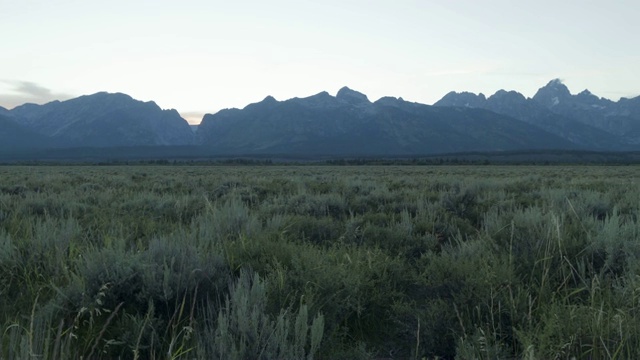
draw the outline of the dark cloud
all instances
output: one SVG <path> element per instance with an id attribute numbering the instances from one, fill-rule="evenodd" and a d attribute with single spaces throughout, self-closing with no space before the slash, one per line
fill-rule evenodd
<path id="1" fill-rule="evenodd" d="M 0 80 L 0 84 L 5 85 L 0 88 L 6 88 L 0 91 L 0 106 L 10 109 L 26 103 L 31 103 L 42 104 L 56 100 L 65 100 L 74 97 L 68 94 L 55 92 L 34 82 L 11 80 Z"/>

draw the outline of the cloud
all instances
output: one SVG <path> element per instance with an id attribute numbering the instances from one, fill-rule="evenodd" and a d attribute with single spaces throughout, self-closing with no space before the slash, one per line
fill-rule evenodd
<path id="1" fill-rule="evenodd" d="M 24 81 L 0 79 L 0 93 L 0 106 L 10 109 L 26 103 L 31 103 L 42 104 L 56 100 L 66 100 L 74 96 L 68 94 L 55 92 L 34 82 Z"/>

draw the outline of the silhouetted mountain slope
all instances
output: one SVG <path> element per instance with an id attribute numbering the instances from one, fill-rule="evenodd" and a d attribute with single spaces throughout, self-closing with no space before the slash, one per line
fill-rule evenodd
<path id="1" fill-rule="evenodd" d="M 188 145 L 193 143 L 193 133 L 188 124 L 175 110 L 162 110 L 153 102 L 142 102 L 120 93 L 113 94 L 103 92 L 84 96 L 62 102 L 56 101 L 44 105 L 26 104 L 15 108 L 9 112 L 23 124 L 40 133 L 57 140 L 67 146 L 99 146 L 172 145 Z"/>
<path id="2" fill-rule="evenodd" d="M 553 148 L 574 148 L 570 142 L 523 122 L 501 115 L 479 109 L 441 108 L 406 102 L 401 99 L 387 98 L 371 103 L 365 95 L 344 87 L 334 97 L 325 92 L 305 98 L 296 98 L 280 102 L 269 96 L 261 102 L 249 105 L 243 109 L 227 109 L 214 114 L 206 114 L 197 132 L 197 142 L 222 153 L 244 153 L 249 154 L 272 153 L 327 154 L 423 154 L 465 151 L 486 151 Z"/>
<path id="3" fill-rule="evenodd" d="M 0 152 L 7 152 L 30 149 L 38 149 L 50 147 L 55 147 L 55 142 L 51 139 L 39 134 L 28 128 L 17 123 L 13 118 L 0 114 Z"/>
<path id="4" fill-rule="evenodd" d="M 475 94 L 466 92 L 460 93 L 450 92 L 433 105 L 436 106 L 446 106 L 480 108 L 506 115 L 533 125 L 570 141 L 581 148 L 593 150 L 623 150 L 627 148 L 621 138 L 595 127 L 553 112 L 537 101 L 525 98 L 522 94 L 512 91 L 500 90 L 488 98 L 481 94 Z"/>
<path id="5" fill-rule="evenodd" d="M 289 156 L 343 155 L 404 156 L 466 152 L 576 149 L 602 151 L 627 151 L 640 149 L 640 97 L 615 102 L 595 96 L 587 90 L 573 96 L 560 80 L 553 80 L 539 90 L 533 98 L 525 98 L 521 93 L 501 90 L 488 97 L 482 94 L 450 92 L 433 106 L 405 101 L 401 98 L 384 97 L 372 103 L 365 94 L 343 87 L 334 97 L 325 91 L 312 96 L 279 101 L 270 96 L 242 109 L 227 109 L 204 117 L 201 125 L 194 129 L 174 110 L 162 110 L 153 102 L 142 102 L 120 93 L 98 93 L 61 102 L 56 101 L 43 105 L 27 104 L 8 110 L 0 107 L 0 148 L 7 156 L 7 151 L 64 147 L 86 152 L 88 148 L 96 148 L 94 152 L 109 154 L 108 149 L 134 149 L 147 158 L 162 148 L 178 149 L 189 156 L 248 155 L 283 154 Z M 63 148 L 57 153 L 66 156 L 74 151 Z"/>
<path id="6" fill-rule="evenodd" d="M 618 113 L 622 116 L 626 116 L 631 117 L 636 119 L 640 119 L 640 96 L 634 98 L 628 99 L 630 98 L 623 98 L 617 103 L 618 107 Z"/>
<path id="7" fill-rule="evenodd" d="M 551 111 L 581 123 L 602 129 L 621 138 L 623 143 L 632 144 L 640 144 L 640 112 L 637 105 L 640 101 L 640 97 L 629 99 L 624 98 L 617 102 L 595 96 L 589 90 L 585 90 L 575 95 L 571 94 L 566 86 L 560 80 L 556 79 L 539 89 L 532 99 Z"/>

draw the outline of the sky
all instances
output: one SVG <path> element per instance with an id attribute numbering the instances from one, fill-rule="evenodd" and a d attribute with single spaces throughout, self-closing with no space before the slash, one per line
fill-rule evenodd
<path id="1" fill-rule="evenodd" d="M 406 100 L 432 104 L 451 91 L 469 91 L 489 95 L 500 89 L 515 90 L 529 97 L 553 78 L 561 78 L 574 94 L 587 89 L 597 95 L 615 100 L 640 95 L 640 3 L 636 0 L 482 0 L 368 0 L 274 0 L 266 1 L 170 0 L 109 0 L 0 0 L 0 106 L 10 109 L 27 102 L 40 104 L 104 91 L 126 93 L 139 100 L 154 101 L 164 109 L 176 109 L 191 123 L 199 123 L 204 113 L 214 113 L 223 108 L 241 108 L 271 95 L 279 100 L 310 96 L 323 91 L 335 94 L 343 85 L 362 92 L 372 101 L 384 96 L 402 97 Z"/>

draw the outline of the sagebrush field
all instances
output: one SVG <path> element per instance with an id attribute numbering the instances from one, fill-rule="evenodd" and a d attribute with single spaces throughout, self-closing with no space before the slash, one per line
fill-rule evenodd
<path id="1" fill-rule="evenodd" d="M 471 359 L 522 358 L 529 359 L 628 359 L 640 355 L 640 167 L 532 166 L 357 166 L 0 166 L 0 358 L 255 359 Z"/>

